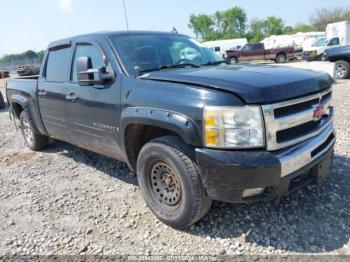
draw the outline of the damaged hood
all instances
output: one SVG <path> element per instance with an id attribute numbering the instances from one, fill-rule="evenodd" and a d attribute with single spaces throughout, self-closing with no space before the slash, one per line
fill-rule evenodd
<path id="1" fill-rule="evenodd" d="M 251 104 L 260 103 L 258 104 L 273 103 L 303 96 L 329 88 L 333 80 L 328 74 L 282 66 L 254 65 L 224 65 L 222 66 L 209 66 L 197 68 L 172 69 L 150 72 L 139 77 L 142 79 L 189 84 L 207 88 L 212 88 L 233 93 L 242 99 L 246 103 Z"/>

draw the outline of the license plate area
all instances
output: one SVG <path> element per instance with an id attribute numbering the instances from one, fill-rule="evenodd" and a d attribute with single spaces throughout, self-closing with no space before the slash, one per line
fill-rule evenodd
<path id="1" fill-rule="evenodd" d="M 311 173 L 314 178 L 316 183 L 318 184 L 322 182 L 326 177 L 328 177 L 331 171 L 333 163 L 333 154 L 328 157 L 315 166 L 311 171 Z"/>

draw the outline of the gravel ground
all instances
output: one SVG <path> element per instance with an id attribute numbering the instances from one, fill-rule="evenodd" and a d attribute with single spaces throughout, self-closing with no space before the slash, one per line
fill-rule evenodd
<path id="1" fill-rule="evenodd" d="M 304 61 L 300 61 L 298 62 L 291 62 L 283 64 L 278 64 L 278 66 L 296 67 L 297 68 L 306 69 L 311 70 L 324 72 L 330 74 L 331 76 L 333 75 L 333 71 L 334 63 L 322 61 L 314 61 L 308 62 Z"/>
<path id="2" fill-rule="evenodd" d="M 170 228 L 157 220 L 144 204 L 134 173 L 129 172 L 125 164 L 75 147 L 58 141 L 53 141 L 49 149 L 42 152 L 32 152 L 25 147 L 20 133 L 16 132 L 8 117 L 7 109 L 0 112 L 0 254 L 30 254 L 42 255 L 83 254 L 202 255 L 235 254 L 302 254 L 307 253 L 350 254 L 350 114 L 348 110 L 348 101 L 350 101 L 350 81 L 339 81 L 335 86 L 334 92 L 336 111 L 336 124 L 338 137 L 334 167 L 331 177 L 320 186 L 309 186 L 278 201 L 272 201 L 238 205 L 215 202 L 206 217 L 189 229 L 181 231 Z"/>

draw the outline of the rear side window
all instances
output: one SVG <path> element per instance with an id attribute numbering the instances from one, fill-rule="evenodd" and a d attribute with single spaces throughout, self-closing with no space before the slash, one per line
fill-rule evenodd
<path id="1" fill-rule="evenodd" d="M 264 45 L 262 44 L 256 44 L 255 46 L 255 50 L 263 50 L 264 49 Z"/>
<path id="2" fill-rule="evenodd" d="M 81 45 L 77 45 L 74 57 L 72 68 L 71 81 L 73 82 L 77 82 L 77 66 L 76 68 L 78 58 L 80 57 L 87 56 L 91 58 L 92 66 L 92 68 L 97 69 L 97 68 L 105 66 L 105 64 L 100 52 L 99 53 L 99 49 L 95 46 L 88 44 L 85 44 Z M 95 79 L 97 79 L 97 75 L 95 75 Z M 97 74 L 99 73 L 94 73 Z"/>
<path id="3" fill-rule="evenodd" d="M 49 52 L 46 68 L 46 72 L 45 77 L 47 81 L 60 82 L 65 82 L 66 78 L 67 69 L 69 65 L 70 48 L 64 48 L 62 49 L 54 50 Z"/>

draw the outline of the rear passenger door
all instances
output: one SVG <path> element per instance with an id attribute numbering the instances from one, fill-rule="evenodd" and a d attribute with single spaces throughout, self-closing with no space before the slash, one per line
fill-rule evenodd
<path id="1" fill-rule="evenodd" d="M 121 159 L 122 154 L 117 142 L 117 136 L 121 109 L 120 106 L 120 87 L 119 78 L 115 79 L 114 82 L 104 85 L 99 84 L 84 86 L 79 86 L 77 78 L 77 61 L 79 57 L 91 57 L 92 68 L 98 68 L 103 66 L 107 66 L 106 56 L 98 43 L 85 41 L 76 44 L 71 67 L 70 79 L 66 93 L 68 103 L 67 108 L 68 112 L 67 116 L 71 131 L 70 136 L 71 143 L 75 144 L 83 148 L 115 158 Z"/>
<path id="2" fill-rule="evenodd" d="M 255 44 L 253 48 L 255 57 L 254 58 L 254 59 L 258 60 L 262 60 L 265 59 L 265 51 L 264 44 L 260 43 L 256 44 Z"/>
<path id="3" fill-rule="evenodd" d="M 60 140 L 67 140 L 67 130 L 66 113 L 67 106 L 65 97 L 66 93 L 66 83 L 68 79 L 68 75 L 71 56 L 71 47 L 67 46 L 49 50 L 46 59 L 43 74 L 38 86 L 38 102 L 43 123 L 49 135 Z"/>

